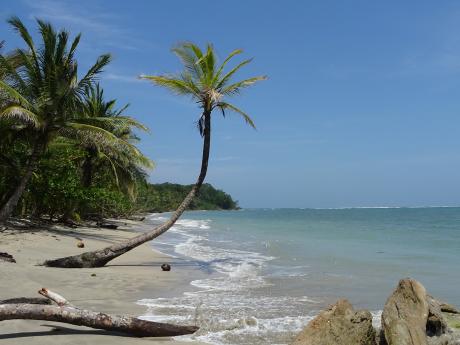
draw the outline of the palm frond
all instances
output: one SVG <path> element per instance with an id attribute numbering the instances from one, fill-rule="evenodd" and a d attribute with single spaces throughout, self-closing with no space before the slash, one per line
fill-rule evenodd
<path id="1" fill-rule="evenodd" d="M 199 93 L 190 85 L 185 81 L 177 78 L 166 76 L 149 76 L 143 75 L 139 78 L 149 80 L 155 84 L 163 87 L 178 95 L 189 95 L 199 97 Z"/>
<path id="2" fill-rule="evenodd" d="M 241 49 L 237 49 L 233 51 L 232 51 L 223 62 L 217 71 L 214 77 L 213 84 L 214 85 L 216 81 L 218 81 L 222 72 L 229 61 L 235 56 L 242 53 L 243 52 Z"/>
<path id="3" fill-rule="evenodd" d="M 268 76 L 256 76 L 258 77 L 254 77 L 250 78 L 234 83 L 223 88 L 221 90 L 222 95 L 233 95 L 238 93 L 244 88 L 251 86 L 257 82 L 259 81 L 266 80 Z"/>
<path id="4" fill-rule="evenodd" d="M 238 64 L 237 66 L 232 69 L 221 78 L 217 84 L 216 87 L 218 89 L 222 88 L 239 69 L 248 64 L 253 60 L 251 59 L 247 59 Z"/>
<path id="5" fill-rule="evenodd" d="M 9 97 L 23 107 L 31 109 L 33 107 L 28 100 L 24 97 L 16 90 L 12 87 L 6 83 L 4 81 L 0 80 L 0 90 L 3 90 L 7 95 Z"/>
<path id="6" fill-rule="evenodd" d="M 79 81 L 78 86 L 83 90 L 88 89 L 86 88 L 91 87 L 92 83 L 94 83 L 98 75 L 102 72 L 104 67 L 111 61 L 111 55 L 109 54 L 104 54 L 99 57 L 96 62 L 88 71 L 83 78 Z"/>
<path id="7" fill-rule="evenodd" d="M 200 79 L 203 73 L 201 67 L 197 62 L 200 58 L 190 46 L 191 43 L 185 43 L 171 49 L 179 58 L 182 62 L 184 66 L 195 78 Z"/>
<path id="8" fill-rule="evenodd" d="M 2 71 L 1 76 L 2 74 L 2 79 L 6 80 L 7 79 L 11 79 L 14 83 L 19 85 L 21 89 L 26 89 L 26 84 L 22 77 L 19 74 L 16 69 L 17 67 L 12 64 L 11 62 L 12 58 L 10 56 L 9 58 L 2 55 L 0 55 L 0 67 Z"/>
<path id="9" fill-rule="evenodd" d="M 112 133 L 100 127 L 88 124 L 75 122 L 69 122 L 61 128 L 59 132 L 63 137 L 78 138 L 82 140 L 82 141 L 97 142 L 101 143 L 103 145 L 112 145 L 118 141 L 118 138 Z"/>
<path id="10" fill-rule="evenodd" d="M 256 129 L 256 127 L 253 121 L 250 117 L 249 115 L 233 105 L 225 102 L 221 102 L 217 103 L 216 107 L 220 108 L 224 116 L 225 116 L 225 111 L 228 110 L 232 111 L 242 116 L 246 123 L 252 127 L 252 128 Z"/>
<path id="11" fill-rule="evenodd" d="M 81 34 L 78 34 L 74 39 L 71 46 L 69 51 L 67 55 L 66 65 L 67 65 L 72 61 L 77 47 L 81 38 Z"/>
<path id="12" fill-rule="evenodd" d="M 29 48 L 36 64 L 38 65 L 37 52 L 32 38 L 28 31 L 22 22 L 17 16 L 12 16 L 7 22 L 11 25 L 12 25 L 15 30 L 18 31 L 21 37 Z"/>
<path id="13" fill-rule="evenodd" d="M 0 110 L 0 118 L 13 118 L 19 120 L 20 122 L 33 124 L 31 125 L 36 128 L 41 128 L 41 122 L 39 116 L 27 109 L 18 105 L 10 105 Z"/>
<path id="14" fill-rule="evenodd" d="M 92 125 L 107 129 L 109 128 L 116 129 L 131 128 L 133 127 L 146 132 L 150 131 L 147 127 L 138 121 L 130 117 L 126 116 L 101 116 L 99 117 L 94 117 L 82 118 L 78 120 L 79 123 Z"/>

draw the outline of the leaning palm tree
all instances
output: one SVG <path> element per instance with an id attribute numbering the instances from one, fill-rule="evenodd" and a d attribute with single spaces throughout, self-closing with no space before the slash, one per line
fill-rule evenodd
<path id="1" fill-rule="evenodd" d="M 0 69 L 6 71 L 6 75 L 0 82 L 0 92 L 7 97 L 0 103 L 0 121 L 9 121 L 24 128 L 28 133 L 28 139 L 31 143 L 28 158 L 19 181 L 0 210 L 0 222 L 5 221 L 13 212 L 31 177 L 50 142 L 59 136 L 71 135 L 75 133 L 86 134 L 90 133 L 102 140 L 113 140 L 113 136 L 101 128 L 87 124 L 81 121 L 80 109 L 85 90 L 92 85 L 104 66 L 110 62 L 110 55 L 101 55 L 93 66 L 78 80 L 77 65 L 74 55 L 80 40 L 80 35 L 76 36 L 69 46 L 69 34 L 65 31 L 56 32 L 50 24 L 37 19 L 42 44 L 37 48 L 30 34 L 19 18 L 13 17 L 7 21 L 19 34 L 28 49 L 17 49 L 14 53 L 16 59 L 14 64 L 7 57 L 0 55 Z"/>
<path id="2" fill-rule="evenodd" d="M 157 237 L 172 227 L 177 220 L 188 207 L 203 183 L 207 172 L 211 140 L 211 117 L 214 110 L 219 109 L 225 117 L 226 111 L 232 111 L 242 116 L 248 125 L 255 127 L 251 118 L 244 111 L 225 101 L 226 97 L 238 94 L 243 89 L 267 78 L 263 76 L 259 76 L 232 83 L 232 77 L 242 67 L 250 63 L 251 59 L 244 60 L 228 71 L 224 70 L 232 58 L 243 51 L 235 50 L 228 55 L 221 65 L 217 66 L 216 57 L 213 47 L 209 44 L 204 52 L 199 47 L 191 43 L 185 43 L 172 50 L 180 58 L 184 66 L 184 70 L 179 75 L 141 76 L 142 79 L 148 80 L 177 94 L 191 97 L 201 107 L 201 113 L 198 118 L 197 127 L 203 139 L 203 144 L 201 168 L 197 181 L 191 190 L 168 220 L 150 231 L 128 240 L 97 251 L 84 253 L 79 255 L 46 261 L 45 265 L 55 267 L 102 267 L 108 262 L 140 245 Z"/>

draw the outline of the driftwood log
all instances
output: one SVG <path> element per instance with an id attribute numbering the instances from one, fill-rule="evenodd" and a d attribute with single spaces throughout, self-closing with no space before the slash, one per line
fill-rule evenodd
<path id="1" fill-rule="evenodd" d="M 51 305 L 52 301 L 46 298 L 42 298 L 36 297 L 38 298 L 32 297 L 33 298 L 25 297 L 17 297 L 19 298 L 14 298 L 3 300 L 0 301 L 0 305 L 3 304 L 32 304 Z"/>
<path id="2" fill-rule="evenodd" d="M 56 293 L 44 288 L 38 292 L 48 299 L 56 303 L 56 305 L 31 304 L 26 298 L 27 303 L 14 303 L 0 304 L 0 321 L 18 319 L 42 320 L 60 322 L 76 325 L 111 331 L 121 332 L 140 337 L 151 337 L 174 336 L 191 334 L 197 331 L 199 327 L 191 326 L 183 326 L 147 321 L 128 316 L 124 316 L 112 315 L 81 309 L 71 304 L 63 297 Z"/>

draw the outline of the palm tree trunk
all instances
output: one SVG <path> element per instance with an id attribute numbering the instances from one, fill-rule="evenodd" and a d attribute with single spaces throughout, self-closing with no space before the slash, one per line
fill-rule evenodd
<path id="1" fill-rule="evenodd" d="M 188 207 L 199 190 L 205 179 L 207 171 L 210 150 L 211 130 L 211 111 L 205 111 L 203 114 L 205 121 L 205 125 L 203 135 L 203 143 L 202 160 L 200 174 L 194 186 L 176 210 L 166 222 L 156 227 L 149 232 L 137 236 L 131 239 L 108 247 L 101 250 L 91 252 L 87 252 L 79 255 L 44 261 L 44 265 L 50 267 L 73 268 L 80 268 L 101 267 L 110 261 L 142 244 L 151 240 L 159 236 L 171 228 Z"/>
<path id="2" fill-rule="evenodd" d="M 82 165 L 82 181 L 83 187 L 88 188 L 90 187 L 92 183 L 93 171 L 93 158 L 95 154 L 92 150 L 86 153 L 86 155 L 84 161 Z"/>
<path id="3" fill-rule="evenodd" d="M 24 174 L 20 179 L 18 184 L 8 199 L 3 206 L 0 211 L 0 223 L 4 223 L 12 214 L 18 203 L 31 177 L 37 166 L 41 153 L 43 150 L 43 144 L 36 144 L 30 157 Z"/>

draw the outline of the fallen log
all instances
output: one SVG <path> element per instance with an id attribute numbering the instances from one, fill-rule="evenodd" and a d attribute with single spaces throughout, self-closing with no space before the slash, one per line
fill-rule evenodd
<path id="1" fill-rule="evenodd" d="M 0 304 L 33 304 L 50 305 L 52 304 L 51 300 L 50 300 L 46 298 L 42 298 L 36 297 L 38 298 L 31 297 L 33 298 L 25 297 L 17 297 L 19 298 L 14 298 L 3 300 L 0 301 Z"/>
<path id="2" fill-rule="evenodd" d="M 22 303 L 0 304 L 0 321 L 18 319 L 42 320 L 59 322 L 111 331 L 121 332 L 140 337 L 153 337 L 174 336 L 191 334 L 197 331 L 199 327 L 191 326 L 182 326 L 170 324 L 147 321 L 128 316 L 111 315 L 78 308 L 69 303 L 67 300 L 58 294 L 43 288 L 38 292 L 56 303 L 59 306 Z"/>

